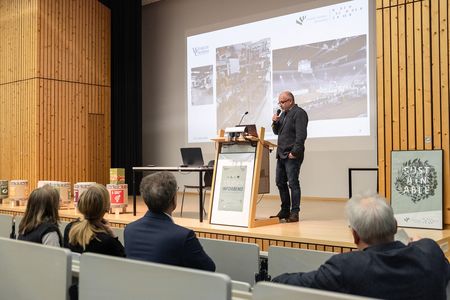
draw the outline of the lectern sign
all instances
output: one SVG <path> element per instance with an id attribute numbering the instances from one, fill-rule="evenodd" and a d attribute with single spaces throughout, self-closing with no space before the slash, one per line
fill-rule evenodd
<path id="1" fill-rule="evenodd" d="M 434 150 L 432 151 L 392 151 L 392 157 L 391 204 L 399 226 L 442 229 L 443 228 L 442 207 L 442 150 Z"/>
<path id="2" fill-rule="evenodd" d="M 255 151 L 247 153 L 243 152 L 237 153 L 224 153 L 219 155 L 217 166 L 216 181 L 217 185 L 214 191 L 211 218 L 211 224 L 217 224 L 230 225 L 248 227 L 248 222 L 250 209 L 251 191 L 252 186 L 255 157 Z"/>
<path id="3" fill-rule="evenodd" d="M 219 201 L 219 205 L 218 210 L 223 211 L 227 211 L 242 212 L 243 210 L 244 194 L 246 174 L 247 170 L 247 166 L 243 165 L 239 165 L 235 166 L 223 166 L 222 171 L 222 176 L 220 186 L 221 191 Z"/>

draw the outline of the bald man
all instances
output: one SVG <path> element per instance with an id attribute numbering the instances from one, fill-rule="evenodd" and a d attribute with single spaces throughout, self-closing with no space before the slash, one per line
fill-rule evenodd
<path id="1" fill-rule="evenodd" d="M 281 109 L 281 114 L 274 114 L 272 118 L 272 129 L 275 135 L 278 135 L 278 144 L 276 156 L 277 160 L 276 173 L 276 184 L 279 190 L 281 202 L 281 209 L 275 217 L 286 220 L 288 222 L 298 222 L 299 218 L 301 191 L 299 180 L 299 176 L 300 168 L 304 158 L 305 142 L 307 135 L 308 116 L 306 112 L 296 104 L 293 94 L 287 90 L 279 94 L 278 103 Z"/>

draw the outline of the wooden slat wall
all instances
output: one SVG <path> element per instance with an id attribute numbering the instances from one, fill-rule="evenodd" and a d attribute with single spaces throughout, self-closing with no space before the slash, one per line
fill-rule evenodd
<path id="1" fill-rule="evenodd" d="M 448 20 L 450 9 L 449 0 L 377 0 L 376 18 L 377 42 L 378 141 L 379 184 L 381 193 L 390 199 L 391 181 L 390 168 L 391 164 L 390 157 L 392 150 L 419 150 L 442 149 L 444 153 L 444 224 L 450 224 L 450 210 L 449 177 L 450 173 L 449 154 L 449 53 L 450 29 Z"/>
<path id="2" fill-rule="evenodd" d="M 200 232 L 196 231 L 197 237 L 206 238 L 225 240 L 248 243 L 254 243 L 258 245 L 261 251 L 268 251 L 270 246 L 277 246 L 306 249 L 331 252 L 342 253 L 348 252 L 356 250 L 356 247 L 345 247 L 329 245 L 311 243 L 293 242 L 281 240 L 277 240 L 262 238 L 258 238 L 242 236 L 234 235 L 223 234 L 219 234 L 204 232 Z"/>
<path id="3" fill-rule="evenodd" d="M 110 28 L 110 11 L 97 0 L 2 0 L 0 4 L 0 31 L 2 38 L 0 45 L 0 112 L 0 179 L 28 179 L 32 189 L 36 186 L 38 180 L 59 180 L 74 183 L 80 181 L 96 181 L 104 184 L 108 182 L 110 162 Z"/>
<path id="4" fill-rule="evenodd" d="M 35 78 L 37 70 L 37 59 L 38 37 L 37 28 L 38 24 L 37 1 L 24 1 L 2 0 L 0 3 L 0 34 L 1 38 L 0 47 L 0 86 L 8 83 Z"/>
<path id="5" fill-rule="evenodd" d="M 37 121 L 38 109 L 38 82 L 36 78 L 37 64 L 38 39 L 37 28 L 38 24 L 37 1 L 0 1 L 0 35 L 1 39 L 0 46 L 0 179 L 25 179 L 36 182 L 38 165 L 36 159 L 38 151 Z"/>

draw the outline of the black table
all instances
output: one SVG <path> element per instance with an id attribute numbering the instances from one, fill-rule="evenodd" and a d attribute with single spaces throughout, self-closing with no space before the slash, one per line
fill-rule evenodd
<path id="1" fill-rule="evenodd" d="M 182 172 L 198 172 L 199 174 L 199 218 L 200 222 L 203 222 L 203 203 L 202 199 L 203 191 L 203 172 L 213 170 L 213 167 L 208 166 L 194 167 L 174 167 L 152 166 L 146 167 L 132 167 L 133 181 L 133 215 L 136 216 L 136 191 L 135 172 L 155 172 L 159 171 Z"/>

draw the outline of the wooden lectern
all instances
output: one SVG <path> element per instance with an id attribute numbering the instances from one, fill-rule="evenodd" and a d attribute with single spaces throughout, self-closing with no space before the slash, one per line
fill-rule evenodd
<path id="1" fill-rule="evenodd" d="M 265 129 L 261 126 L 258 137 L 250 136 L 242 136 L 232 140 L 225 137 L 225 131 L 220 129 L 218 138 L 213 139 L 216 143 L 216 150 L 215 163 L 211 190 L 209 214 L 209 224 L 238 226 L 249 228 L 279 223 L 279 218 L 274 218 L 256 219 L 256 207 L 259 193 L 260 194 L 269 192 L 269 150 L 277 145 L 264 140 L 265 133 Z"/>

